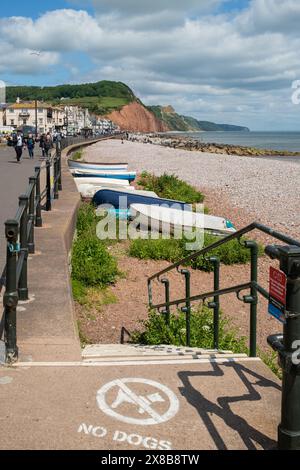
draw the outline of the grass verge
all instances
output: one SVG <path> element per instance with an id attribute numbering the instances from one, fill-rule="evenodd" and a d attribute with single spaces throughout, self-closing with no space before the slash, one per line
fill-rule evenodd
<path id="1" fill-rule="evenodd" d="M 138 184 L 146 190 L 156 192 L 159 197 L 169 199 L 175 200 L 182 201 L 188 204 L 200 203 L 204 202 L 204 195 L 199 191 L 184 181 L 180 179 L 174 175 L 163 174 L 162 176 L 158 177 L 150 173 L 144 172 L 139 179 Z"/>

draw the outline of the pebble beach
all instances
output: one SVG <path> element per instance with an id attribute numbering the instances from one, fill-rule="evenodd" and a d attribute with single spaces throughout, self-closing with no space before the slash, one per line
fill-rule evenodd
<path id="1" fill-rule="evenodd" d="M 86 149 L 83 155 L 84 160 L 94 162 L 108 161 L 115 162 L 129 162 L 129 169 L 139 172 L 146 171 L 159 175 L 165 173 L 174 174 L 203 191 L 206 196 L 206 203 L 214 215 L 230 217 L 238 229 L 255 220 L 295 237 L 299 237 L 300 221 L 300 193 L 299 189 L 300 173 L 300 158 L 293 161 L 275 158 L 256 158 L 241 156 L 196 152 L 167 148 L 154 145 L 124 141 L 123 145 L 120 140 L 108 140 L 96 144 Z"/>

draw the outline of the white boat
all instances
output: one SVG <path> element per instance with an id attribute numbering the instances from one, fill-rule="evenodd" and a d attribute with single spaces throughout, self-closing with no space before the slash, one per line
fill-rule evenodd
<path id="1" fill-rule="evenodd" d="M 97 163 L 78 161 L 74 161 L 70 159 L 68 162 L 69 168 L 74 169 L 79 169 L 84 170 L 82 169 L 100 170 L 127 171 L 128 165 L 127 163 Z"/>
<path id="2" fill-rule="evenodd" d="M 74 178 L 74 180 L 77 186 L 86 184 L 90 185 L 99 186 L 103 187 L 104 185 L 109 188 L 112 187 L 126 187 L 130 186 L 130 184 L 128 180 L 111 179 L 103 178 L 85 177 L 87 178 Z"/>
<path id="3" fill-rule="evenodd" d="M 70 169 L 70 171 L 74 177 L 81 177 L 79 178 L 91 176 L 99 178 L 118 179 L 123 180 L 134 181 L 136 177 L 136 172 L 129 172 L 121 170 L 106 170 L 80 169 Z"/>
<path id="4" fill-rule="evenodd" d="M 110 190 L 115 189 L 119 192 L 125 193 L 125 195 L 136 191 L 134 187 L 129 185 L 123 187 L 119 185 L 120 186 L 114 186 L 112 185 L 108 186 L 104 184 L 100 186 L 88 184 L 79 184 L 77 183 L 77 179 L 75 179 L 77 186 L 78 191 L 79 191 L 83 198 L 87 198 L 92 199 L 95 195 L 95 194 L 101 190 L 108 189 Z"/>
<path id="5" fill-rule="evenodd" d="M 137 216 L 142 230 L 147 230 L 150 228 L 161 231 L 166 230 L 167 226 L 172 235 L 175 231 L 203 229 L 206 231 L 220 235 L 228 235 L 236 232 L 236 230 L 232 223 L 224 218 L 194 212 L 187 210 L 182 210 L 177 208 L 173 208 L 153 205 L 137 204 L 132 204 L 130 207 L 133 218 Z"/>

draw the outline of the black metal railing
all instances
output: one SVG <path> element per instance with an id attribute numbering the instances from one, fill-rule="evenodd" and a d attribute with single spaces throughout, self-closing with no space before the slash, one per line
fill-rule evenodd
<path id="1" fill-rule="evenodd" d="M 43 226 L 42 211 L 51 211 L 53 200 L 59 199 L 59 193 L 62 189 L 62 164 L 61 160 L 62 150 L 74 145 L 83 145 L 111 137 L 107 134 L 100 137 L 69 137 L 55 143 L 54 149 L 40 165 L 35 167 L 34 176 L 30 177 L 27 192 L 19 197 L 19 207 L 14 219 L 5 222 L 5 233 L 7 244 L 6 263 L 0 279 L 0 293 L 4 290 L 3 302 L 4 310 L 0 318 L 0 341 L 4 339 L 6 354 L 6 362 L 13 363 L 18 359 L 17 334 L 17 308 L 19 300 L 26 301 L 29 297 L 27 270 L 28 254 L 35 254 L 35 228 Z"/>
<path id="2" fill-rule="evenodd" d="M 5 234 L 7 242 L 6 260 L 6 264 L 1 277 L 1 283 L 0 290 L 5 286 L 5 292 L 3 298 L 4 310 L 0 324 L 0 339 L 4 337 L 6 353 L 6 361 L 10 363 L 15 362 L 18 358 L 17 335 L 17 308 L 19 300 L 24 301 L 29 299 L 27 268 L 28 258 L 28 254 L 35 254 L 35 227 L 42 227 L 43 223 L 42 218 L 42 210 L 51 211 L 51 200 L 58 197 L 58 191 L 62 189 L 61 180 L 61 146 L 57 142 L 54 154 L 48 158 L 42 165 L 35 167 L 34 176 L 30 177 L 27 192 L 19 197 L 19 206 L 14 219 L 7 220 L 5 224 Z M 41 178 L 45 176 L 43 184 Z M 45 188 L 41 191 L 42 184 Z"/>
<path id="3" fill-rule="evenodd" d="M 210 302 L 206 305 L 214 311 L 214 344 L 212 345 L 215 349 L 219 349 L 219 325 L 220 297 L 227 294 L 236 293 L 239 300 L 250 305 L 250 357 L 256 357 L 257 351 L 256 342 L 257 344 L 257 315 L 258 293 L 269 300 L 269 293 L 261 286 L 257 283 L 258 275 L 258 246 L 255 241 L 243 240 L 243 236 L 255 230 L 258 230 L 282 242 L 299 247 L 300 247 L 300 242 L 289 237 L 259 223 L 252 223 L 252 224 L 229 236 L 219 240 L 215 243 L 173 264 L 167 268 L 155 274 L 148 279 L 148 289 L 149 305 L 151 309 L 157 310 L 164 314 L 167 320 L 170 315 L 170 308 L 174 306 L 178 308 L 183 305 L 182 311 L 186 314 L 186 332 L 187 346 L 190 346 L 190 324 L 191 304 L 197 301 Z M 220 290 L 220 260 L 214 256 L 209 258 L 209 252 L 237 238 L 243 246 L 251 251 L 251 272 L 249 282 Z M 191 261 L 200 257 L 208 257 L 207 260 L 213 263 L 214 279 L 214 289 L 210 292 L 201 293 L 192 296 L 190 295 L 191 275 L 191 271 L 185 268 L 180 270 L 180 266 L 184 267 Z M 170 294 L 170 282 L 165 276 L 175 269 L 185 277 L 185 297 L 179 298 L 171 299 Z M 153 289 L 152 285 L 155 280 L 160 281 L 165 287 L 165 301 L 156 305 L 153 301 Z M 241 297 L 241 292 L 250 289 L 249 294 Z"/>
<path id="4" fill-rule="evenodd" d="M 243 236 L 257 229 L 287 245 L 270 245 L 265 248 L 266 255 L 273 260 L 278 260 L 280 264 L 280 270 L 286 275 L 287 283 L 286 304 L 278 304 L 279 311 L 282 316 L 283 326 L 283 333 L 269 336 L 267 340 L 272 349 L 279 354 L 279 363 L 283 371 L 282 388 L 282 410 L 281 423 L 278 429 L 278 447 L 282 450 L 300 450 L 300 307 L 300 241 L 278 232 L 259 223 L 253 223 L 243 229 L 185 258 L 152 276 L 148 280 L 149 307 L 165 315 L 166 325 L 170 324 L 170 308 L 184 306 L 180 309 L 186 314 L 186 345 L 190 346 L 191 331 L 190 330 L 191 306 L 193 302 L 203 301 L 206 306 L 213 310 L 213 325 L 214 331 L 213 348 L 219 351 L 219 332 L 220 298 L 227 294 L 236 293 L 239 300 L 250 305 L 250 340 L 249 348 L 251 357 L 257 357 L 257 310 L 259 294 L 268 300 L 272 301 L 269 292 L 258 283 L 258 244 L 254 241 L 243 239 Z M 209 257 L 209 252 L 237 238 L 240 244 L 251 251 L 251 266 L 249 282 L 242 284 L 220 289 L 220 260 L 214 256 Z M 185 267 L 189 262 L 202 256 L 213 264 L 214 276 L 214 289 L 210 292 L 201 293 L 191 296 L 191 271 Z M 185 297 L 172 299 L 170 280 L 165 276 L 175 269 L 185 278 Z M 153 303 L 153 281 L 158 281 L 165 286 L 165 301 L 161 303 Z M 249 290 L 248 294 L 242 296 L 241 292 Z"/>

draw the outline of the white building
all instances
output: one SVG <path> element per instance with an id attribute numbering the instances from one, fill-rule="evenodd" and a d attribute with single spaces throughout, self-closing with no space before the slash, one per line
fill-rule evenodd
<path id="1" fill-rule="evenodd" d="M 66 106 L 64 109 L 65 113 L 65 117 L 67 132 L 72 133 L 79 133 L 82 129 L 87 128 L 92 128 L 92 121 L 88 109 L 82 108 L 78 106 Z"/>
<path id="2" fill-rule="evenodd" d="M 29 126 L 36 127 L 36 114 L 37 116 L 37 128 L 39 133 L 53 132 L 56 129 L 62 129 L 64 125 L 64 120 L 65 114 L 63 109 L 58 107 L 54 107 L 49 104 L 38 102 L 36 107 L 35 102 L 24 102 L 22 103 L 18 102 L 7 106 L 4 119 L 7 126 L 11 126 L 16 129 L 22 126 Z"/>

